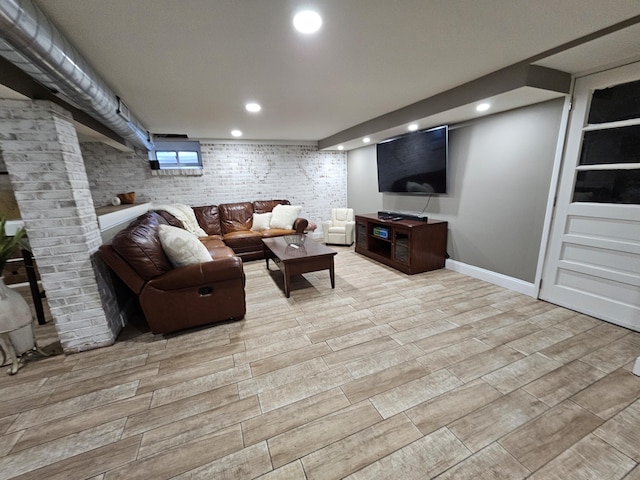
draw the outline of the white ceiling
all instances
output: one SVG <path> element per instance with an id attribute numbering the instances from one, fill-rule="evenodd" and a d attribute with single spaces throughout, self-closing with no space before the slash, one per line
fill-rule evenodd
<path id="1" fill-rule="evenodd" d="M 196 139 L 230 139 L 232 128 L 243 130 L 245 140 L 317 141 L 505 67 L 533 57 L 640 14 L 639 1 L 565 0 L 81 0 L 34 0 L 41 9 L 64 34 L 116 94 L 120 96 L 151 133 L 185 133 Z M 637 25 L 536 63 L 575 74 L 629 59 L 640 52 L 640 33 Z M 291 27 L 292 15 L 303 6 L 315 7 L 323 16 L 324 24 L 318 35 L 302 36 Z M 243 110 L 246 101 L 258 101 L 264 109 L 256 115 Z"/>

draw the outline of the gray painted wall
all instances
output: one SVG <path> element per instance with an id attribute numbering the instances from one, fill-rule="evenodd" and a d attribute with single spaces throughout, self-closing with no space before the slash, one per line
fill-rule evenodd
<path id="1" fill-rule="evenodd" d="M 448 252 L 453 260 L 499 273 L 528 282 L 534 282 L 555 155 L 563 106 L 563 98 L 478 119 L 456 126 L 451 126 L 449 142 L 449 195 L 431 197 L 400 194 L 380 194 L 377 190 L 377 178 L 375 145 L 348 152 L 348 204 L 358 213 L 372 213 L 382 210 L 409 212 L 425 212 L 431 218 L 449 221 Z"/>
<path id="2" fill-rule="evenodd" d="M 376 145 L 372 145 L 348 152 L 347 175 L 347 180 L 348 206 L 353 209 L 356 214 L 370 213 L 379 211 L 383 209 L 383 194 L 377 191 Z"/>

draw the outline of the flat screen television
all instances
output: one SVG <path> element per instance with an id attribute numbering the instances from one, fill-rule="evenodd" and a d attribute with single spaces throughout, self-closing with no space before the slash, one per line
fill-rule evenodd
<path id="1" fill-rule="evenodd" d="M 433 194 L 447 194 L 448 138 L 448 126 L 441 126 L 396 137 L 377 144 L 377 160 L 378 188 L 379 192 L 394 193 Z"/>

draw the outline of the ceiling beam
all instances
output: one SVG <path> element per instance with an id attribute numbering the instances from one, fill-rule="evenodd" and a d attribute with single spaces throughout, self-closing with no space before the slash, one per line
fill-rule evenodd
<path id="1" fill-rule="evenodd" d="M 412 104 L 367 121 L 318 141 L 318 148 L 321 150 L 378 132 L 386 130 L 462 106 L 527 86 L 568 94 L 571 86 L 571 74 L 544 67 L 519 63 L 484 76 Z"/>

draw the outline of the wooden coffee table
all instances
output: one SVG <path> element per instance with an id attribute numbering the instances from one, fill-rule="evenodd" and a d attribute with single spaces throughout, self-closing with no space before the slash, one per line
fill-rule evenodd
<path id="1" fill-rule="evenodd" d="M 266 238 L 262 240 L 267 249 L 266 256 L 266 264 L 268 269 L 270 259 L 274 261 L 283 273 L 284 277 L 284 289 L 286 297 L 289 298 L 290 294 L 290 280 L 293 275 L 301 274 L 320 270 L 329 269 L 330 275 L 331 287 L 335 289 L 334 256 L 338 253 L 320 243 L 308 238 L 302 246 L 297 246 L 290 245 L 285 241 L 284 237 L 275 237 L 271 238 Z"/>

